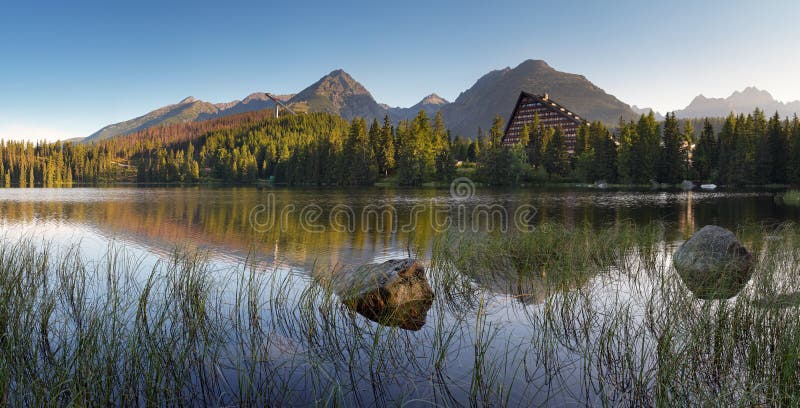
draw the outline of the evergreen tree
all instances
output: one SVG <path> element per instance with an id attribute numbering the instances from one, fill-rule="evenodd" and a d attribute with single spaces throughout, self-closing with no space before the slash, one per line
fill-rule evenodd
<path id="1" fill-rule="evenodd" d="M 657 179 L 658 173 L 658 166 L 661 147 L 661 134 L 653 112 L 651 111 L 647 116 L 642 115 L 637 125 L 636 134 L 632 148 L 633 156 L 632 158 L 633 162 L 631 172 L 634 176 L 634 182 L 641 184 L 651 182 Z"/>
<path id="2" fill-rule="evenodd" d="M 442 148 L 439 152 L 436 157 L 436 180 L 444 182 L 448 182 L 452 181 L 455 177 L 456 171 L 455 164 L 450 155 L 450 150 L 446 148 Z"/>
<path id="3" fill-rule="evenodd" d="M 549 130 L 546 140 L 545 151 L 543 159 L 545 169 L 549 176 L 556 175 L 562 176 L 566 175 L 569 170 L 570 164 L 570 160 L 561 127 Z"/>
<path id="4" fill-rule="evenodd" d="M 592 151 L 594 155 L 592 170 L 595 180 L 605 180 L 608 182 L 615 182 L 617 178 L 616 170 L 617 168 L 617 146 L 611 134 L 602 122 L 596 121 L 589 126 L 588 139 L 588 149 Z"/>
<path id="5" fill-rule="evenodd" d="M 625 183 L 632 183 L 636 182 L 636 167 L 637 161 L 634 157 L 634 144 L 638 139 L 636 132 L 636 125 L 632 122 L 625 122 L 621 117 L 619 125 L 619 133 L 618 140 L 620 144 L 618 149 L 617 162 L 617 171 L 618 179 Z"/>
<path id="6" fill-rule="evenodd" d="M 736 131 L 737 121 L 736 117 L 731 113 L 724 122 L 717 139 L 718 144 L 717 151 L 718 151 L 717 158 L 718 163 L 715 181 L 722 184 L 729 184 L 735 181 L 734 176 L 737 165 L 736 161 L 737 149 Z"/>
<path id="7" fill-rule="evenodd" d="M 663 142 L 661 145 L 661 151 L 659 165 L 659 178 L 661 182 L 672 184 L 678 184 L 683 178 L 684 162 L 682 152 L 682 136 L 679 129 L 679 125 L 674 113 L 667 113 L 664 124 L 663 137 Z"/>
<path id="8" fill-rule="evenodd" d="M 788 122 L 786 128 L 782 126 L 779 114 L 776 112 L 772 118 L 768 121 L 767 136 L 768 149 L 772 158 L 772 164 L 769 179 L 769 183 L 785 183 L 788 181 L 787 172 L 787 165 L 789 149 L 789 141 Z"/>
<path id="9" fill-rule="evenodd" d="M 434 178 L 436 171 L 436 158 L 437 152 L 434 133 L 429 120 L 423 109 L 403 131 L 406 135 L 401 135 L 398 128 L 397 165 L 397 172 L 401 184 L 418 185 Z"/>
<path id="10" fill-rule="evenodd" d="M 680 159 L 682 163 L 682 178 L 692 178 L 691 157 L 693 149 L 695 145 L 694 140 L 694 135 L 695 131 L 692 122 L 689 120 L 685 120 L 683 131 L 680 143 Z"/>
<path id="11" fill-rule="evenodd" d="M 584 152 L 590 148 L 589 143 L 589 128 L 588 124 L 584 123 L 578 127 L 576 134 L 576 141 L 574 149 L 574 153 L 576 157 L 580 157 Z"/>
<path id="12" fill-rule="evenodd" d="M 788 176 L 788 181 L 793 184 L 800 184 L 800 120 L 795 113 L 790 126 L 790 159 L 787 166 Z"/>
<path id="13" fill-rule="evenodd" d="M 525 123 L 522 127 L 520 134 L 519 139 L 517 144 L 522 148 L 526 150 L 527 150 L 530 144 L 530 131 L 529 127 L 527 123 Z"/>
<path id="14" fill-rule="evenodd" d="M 352 122 L 347 140 L 344 147 L 344 152 L 342 157 L 344 161 L 344 167 L 347 168 L 347 174 L 346 184 L 355 185 L 372 185 L 375 181 L 378 173 L 377 164 L 371 145 L 369 142 L 369 136 L 366 127 L 366 120 L 362 118 L 356 118 Z"/>
<path id="15" fill-rule="evenodd" d="M 707 118 L 703 125 L 703 129 L 692 156 L 692 166 L 697 178 L 704 181 L 710 180 L 716 178 L 719 152 L 718 151 L 716 137 L 712 125 Z"/>
<path id="16" fill-rule="evenodd" d="M 480 154 L 480 146 L 477 140 L 476 141 L 472 141 L 469 146 L 466 159 L 470 162 L 476 162 Z"/>
<path id="17" fill-rule="evenodd" d="M 502 139 L 503 135 L 503 125 L 504 121 L 503 117 L 499 115 L 495 115 L 493 121 L 492 125 L 490 129 L 490 148 L 497 148 L 501 146 Z"/>
<path id="18" fill-rule="evenodd" d="M 539 118 L 538 113 L 535 113 L 530 128 L 531 132 L 530 141 L 528 145 L 528 162 L 535 168 L 539 168 L 542 164 L 542 159 L 544 151 L 544 143 L 545 133 Z"/>
<path id="19" fill-rule="evenodd" d="M 490 185 L 511 185 L 518 184 L 526 174 L 528 167 L 525 161 L 525 155 L 524 150 L 518 147 L 514 147 L 498 146 L 500 147 L 484 150 L 481 154 L 476 174 L 478 179 Z"/>
<path id="20" fill-rule="evenodd" d="M 376 144 L 376 148 L 375 152 L 378 163 L 379 172 L 387 177 L 394 168 L 395 164 L 395 149 L 393 129 L 388 115 L 385 115 L 384 119 L 383 126 L 380 130 L 379 138 Z"/>

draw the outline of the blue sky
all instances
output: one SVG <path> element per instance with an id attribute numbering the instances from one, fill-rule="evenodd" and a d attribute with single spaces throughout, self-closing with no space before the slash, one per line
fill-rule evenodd
<path id="1" fill-rule="evenodd" d="M 542 59 L 558 70 L 581 74 L 626 103 L 652 107 L 662 112 L 683 108 L 699 93 L 719 98 L 750 85 L 769 90 L 780 101 L 800 99 L 800 3 L 795 1 L 749 2 L 719 1 L 697 2 L 587 2 L 565 1 L 444 2 L 418 1 L 294 2 L 290 1 L 94 2 L 5 2 L 0 9 L 0 138 L 62 138 L 86 136 L 108 123 L 129 119 L 190 95 L 216 103 L 239 99 L 254 91 L 297 92 L 331 70 L 343 68 L 368 88 L 379 102 L 408 107 L 433 91 L 451 101 L 489 70 L 516 65 L 527 58 Z"/>

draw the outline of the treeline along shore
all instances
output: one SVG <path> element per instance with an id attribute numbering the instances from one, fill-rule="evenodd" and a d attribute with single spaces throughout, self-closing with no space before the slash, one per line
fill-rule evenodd
<path id="1" fill-rule="evenodd" d="M 541 126 L 537 120 L 525 127 L 517 145 L 503 145 L 504 118 L 496 116 L 487 133 L 478 128 L 476 138 L 453 137 L 445 126 L 440 113 L 431 118 L 422 110 L 412 119 L 393 124 L 386 118 L 382 121 L 357 118 L 349 122 L 338 116 L 322 113 L 272 117 L 268 111 L 253 112 L 207 121 L 161 126 L 94 143 L 0 141 L 0 187 L 54 187 L 81 184 L 130 182 L 149 183 L 183 183 L 218 182 L 246 184 L 264 180 L 291 185 L 422 185 L 430 183 L 446 183 L 461 174 L 490 185 L 516 185 L 524 183 L 571 182 L 604 182 L 622 184 L 679 183 L 686 180 L 732 185 L 800 184 L 800 121 L 797 116 L 782 118 L 777 113 L 769 118 L 758 109 L 750 114 L 681 122 L 672 113 L 659 123 L 651 112 L 635 121 L 622 121 L 612 130 L 600 122 L 585 123 L 578 131 L 574 152 L 568 151 L 563 131 Z"/>

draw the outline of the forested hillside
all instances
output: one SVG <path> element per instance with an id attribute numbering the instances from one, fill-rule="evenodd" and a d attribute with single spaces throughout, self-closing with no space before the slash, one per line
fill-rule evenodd
<path id="1" fill-rule="evenodd" d="M 774 116 L 767 118 L 762 111 L 715 120 L 679 122 L 674 114 L 668 114 L 663 123 L 657 122 L 653 114 L 641 115 L 638 121 L 621 121 L 613 133 L 600 120 L 579 128 L 574 155 L 568 152 L 562 130 L 545 128 L 537 123 L 524 127 L 519 145 L 502 145 L 503 118 L 496 115 L 486 136 L 473 141 L 462 137 L 451 138 L 440 112 L 430 119 L 424 110 L 394 127 L 387 115 L 382 122 L 356 118 L 349 122 L 336 114 L 316 113 L 272 117 L 272 111 L 253 112 L 206 121 L 155 127 L 120 137 L 89 144 L 4 142 L 0 146 L 0 186 L 67 186 L 77 183 L 147 182 L 187 183 L 215 181 L 230 183 L 252 183 L 259 179 L 294 185 L 372 185 L 381 179 L 400 185 L 419 185 L 435 181 L 447 183 L 454 178 L 460 164 L 462 173 L 484 183 L 496 185 L 567 180 L 635 184 L 663 183 L 676 184 L 687 179 L 729 184 L 800 184 L 800 120 Z"/>

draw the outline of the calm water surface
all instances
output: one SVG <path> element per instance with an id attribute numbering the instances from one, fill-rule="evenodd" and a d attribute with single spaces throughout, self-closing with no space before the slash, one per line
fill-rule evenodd
<path id="1" fill-rule="evenodd" d="M 448 226 L 468 232 L 517 228 L 514 211 L 524 206 L 534 209 L 521 223 L 534 227 L 543 223 L 563 223 L 567 225 L 601 227 L 629 221 L 640 225 L 662 220 L 668 228 L 667 236 L 678 242 L 703 225 L 715 224 L 734 229 L 739 225 L 756 223 L 771 224 L 800 219 L 800 209 L 777 204 L 770 192 L 717 192 L 591 191 L 477 190 L 468 197 L 454 197 L 449 190 L 381 190 L 369 189 L 331 190 L 281 190 L 250 188 L 77 188 L 73 189 L 0 189 L 0 232 L 8 239 L 27 237 L 61 244 L 80 242 L 87 248 L 100 251 L 110 242 L 163 256 L 177 246 L 204 248 L 218 261 L 242 261 L 250 253 L 300 270 L 310 265 L 356 264 L 382 260 L 429 248 L 435 234 Z"/>
<path id="2" fill-rule="evenodd" d="M 670 249 L 707 223 L 734 229 L 742 225 L 772 225 L 800 220 L 800 209 L 781 205 L 770 192 L 689 192 L 566 190 L 501 190 L 479 189 L 465 193 L 447 190 L 201 188 L 130 188 L 0 189 L 0 234 L 7 243 L 29 238 L 38 244 L 62 247 L 79 244 L 85 257 L 99 261 L 111 246 L 134 253 L 146 266 L 168 258 L 175 247 L 204 250 L 214 265 L 237 266 L 249 259 L 268 266 L 263 269 L 286 275 L 290 291 L 298 292 L 308 285 L 315 271 L 346 265 L 356 265 L 411 255 L 429 263 L 434 240 L 447 227 L 460 234 L 511 233 L 516 229 L 537 228 L 554 223 L 596 230 L 627 223 L 647 225 L 657 220 L 665 225 L 662 261 L 668 264 Z M 342 400 L 365 405 L 396 403 L 415 398 L 458 404 L 475 403 L 468 391 L 474 379 L 475 351 L 486 326 L 494 341 L 485 354 L 501 368 L 491 377 L 509 391 L 501 397 L 514 405 L 601 403 L 585 375 L 603 376 L 583 369 L 578 355 L 572 355 L 568 345 L 553 351 L 564 365 L 555 379 L 530 350 L 544 350 L 531 339 L 542 339 L 535 327 L 543 327 L 547 295 L 522 297 L 494 278 L 466 277 L 489 294 L 485 303 L 454 304 L 439 292 L 422 331 L 398 331 L 392 338 L 400 351 L 386 362 L 391 373 L 407 373 L 376 380 L 370 356 L 357 354 L 348 362 L 300 357 L 279 363 L 282 380 L 297 391 L 289 404 L 319 402 L 310 396 L 326 386 L 315 383 L 309 370 L 326 373 L 356 391 L 344 395 Z M 592 293 L 591 299 L 616 299 L 609 307 L 625 307 L 625 313 L 639 313 L 647 301 L 649 280 L 600 274 L 585 281 L 582 290 Z M 271 329 L 280 339 L 276 355 L 309 355 L 307 340 L 273 321 Z M 445 352 L 445 368 L 433 363 L 440 333 L 452 333 L 451 343 Z M 357 323 L 358 332 L 367 338 L 384 336 L 379 325 L 362 317 Z M 238 372 L 231 367 L 228 380 L 235 384 Z M 354 364 L 370 374 L 353 375 Z M 591 309 L 602 315 L 604 301 Z M 642 343 L 643 349 L 652 349 L 649 338 Z M 347 379 L 340 377 L 347 368 L 352 371 Z M 509 356 L 522 363 L 508 363 Z"/>

